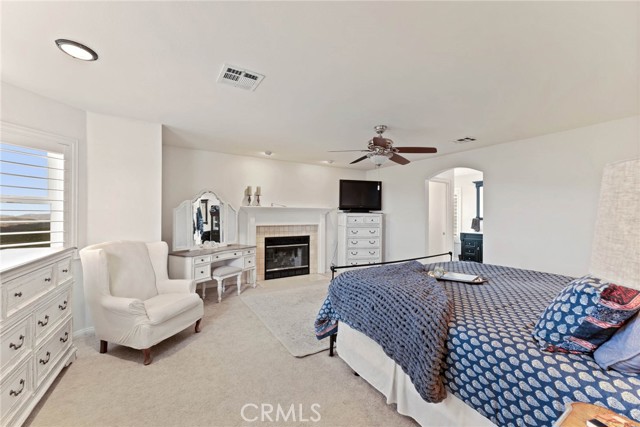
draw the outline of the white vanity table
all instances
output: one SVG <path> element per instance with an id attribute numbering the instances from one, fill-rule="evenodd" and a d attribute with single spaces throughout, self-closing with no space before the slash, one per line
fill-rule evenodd
<path id="1" fill-rule="evenodd" d="M 214 268 L 221 266 L 227 265 L 241 268 L 246 278 L 246 283 L 250 283 L 253 286 L 256 282 L 256 262 L 255 258 L 256 250 L 255 246 L 233 244 L 226 246 L 173 252 L 169 254 L 169 274 L 171 279 L 195 279 L 197 284 L 202 283 L 202 296 L 205 297 L 205 287 L 207 283 L 213 279 L 211 273 Z"/>
<path id="2" fill-rule="evenodd" d="M 169 255 L 169 276 L 173 279 L 188 279 L 195 280 L 197 284 L 202 284 L 202 296 L 205 297 L 205 287 L 212 279 L 212 269 L 223 266 L 230 266 L 240 268 L 245 282 L 255 286 L 256 280 L 256 246 L 236 244 L 237 234 L 237 211 L 229 204 L 221 199 L 213 191 L 203 190 L 195 198 L 183 201 L 179 206 L 174 209 L 173 226 L 173 251 Z"/>

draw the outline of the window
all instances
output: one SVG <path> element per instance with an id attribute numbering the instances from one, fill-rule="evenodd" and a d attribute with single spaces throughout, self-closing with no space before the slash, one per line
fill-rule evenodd
<path id="1" fill-rule="evenodd" d="M 75 207 L 74 170 L 73 161 L 75 157 L 76 144 L 74 140 L 1 122 L 0 157 L 0 249 L 73 246 L 75 242 Z"/>

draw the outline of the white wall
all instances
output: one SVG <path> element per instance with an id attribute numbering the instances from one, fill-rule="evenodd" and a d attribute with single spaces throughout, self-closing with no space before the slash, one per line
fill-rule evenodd
<path id="1" fill-rule="evenodd" d="M 87 211 L 88 215 L 87 230 L 87 244 L 91 244 L 118 239 L 147 241 L 158 241 L 161 237 L 162 187 L 162 152 L 161 125 L 87 112 L 87 166 L 89 173 L 87 179 Z"/>
<path id="2" fill-rule="evenodd" d="M 358 170 L 280 161 L 274 159 L 240 156 L 200 150 L 187 149 L 171 146 L 163 146 L 163 196 L 162 239 L 172 244 L 172 229 L 173 209 L 183 201 L 191 198 L 204 189 L 212 190 L 221 198 L 237 209 L 242 204 L 245 187 L 251 186 L 254 192 L 257 185 L 261 187 L 261 206 L 270 206 L 272 202 L 290 207 L 327 207 L 338 208 L 338 179 L 365 179 L 365 171 Z M 330 263 L 335 244 L 335 235 L 336 218 L 334 212 L 327 217 L 327 266 Z"/>
<path id="3" fill-rule="evenodd" d="M 385 259 L 389 260 L 420 256 L 426 253 L 427 213 L 424 186 L 426 180 L 444 170 L 456 167 L 470 167 L 484 172 L 484 262 L 578 276 L 587 273 L 602 170 L 605 164 L 614 161 L 640 157 L 640 117 L 636 116 L 572 130 L 455 154 L 439 156 L 402 166 L 386 167 L 367 175 L 383 181 L 383 202 L 386 215 L 385 242 Z"/>

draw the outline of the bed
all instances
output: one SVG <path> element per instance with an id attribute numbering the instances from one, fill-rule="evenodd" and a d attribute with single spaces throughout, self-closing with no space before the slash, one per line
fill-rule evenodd
<path id="1" fill-rule="evenodd" d="M 396 403 L 398 412 L 412 417 L 423 426 L 551 426 L 561 416 L 569 402 L 587 402 L 606 407 L 640 423 L 640 375 L 601 369 L 591 354 L 544 351 L 531 335 L 542 313 L 574 278 L 561 275 L 507 267 L 467 262 L 422 263 L 412 262 L 379 266 L 343 272 L 332 281 L 327 302 L 320 314 L 327 322 L 316 328 L 317 336 L 328 336 L 337 331 L 337 354 L 364 379 L 386 396 L 388 403 Z M 413 278 L 399 280 L 408 285 L 407 300 L 416 294 L 420 300 L 423 287 L 435 286 L 445 292 L 449 306 L 447 330 L 442 337 L 444 348 L 443 363 L 432 365 L 446 391 L 443 395 L 429 394 L 437 385 L 424 386 L 412 363 L 398 356 L 400 350 L 416 346 L 405 342 L 387 342 L 388 337 L 376 330 L 385 317 L 411 316 L 411 325 L 430 311 L 419 308 L 426 300 L 395 311 L 389 297 L 379 293 L 373 282 L 378 278 L 388 286 L 392 277 L 402 276 L 412 269 Z M 620 266 L 620 256 L 602 256 L 612 232 L 595 231 L 599 254 L 592 257 L 592 271 L 638 287 L 638 257 L 632 257 L 631 266 Z M 445 270 L 482 276 L 488 281 L 480 285 L 436 280 L 426 275 L 440 266 Z M 631 209 L 631 227 L 624 226 L 632 244 L 621 247 L 627 253 L 638 255 L 637 210 Z M 638 161 L 634 161 L 633 180 L 626 177 L 638 207 Z M 439 323 L 439 316 L 418 325 L 421 331 L 425 325 Z M 395 326 L 399 336 L 411 328 Z M 430 347 L 430 341 L 422 339 L 417 347 Z M 391 293 L 395 295 L 402 288 L 392 285 Z M 387 307 L 382 316 L 380 307 Z M 599 210 L 599 223 L 603 212 Z"/>

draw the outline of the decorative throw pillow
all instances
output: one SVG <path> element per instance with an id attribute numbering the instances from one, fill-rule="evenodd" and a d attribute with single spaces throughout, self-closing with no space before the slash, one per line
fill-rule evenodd
<path id="1" fill-rule="evenodd" d="M 574 353 L 591 353 L 615 334 L 624 323 L 636 314 L 640 309 L 640 290 L 633 289 L 611 284 L 601 291 L 600 300 L 597 305 L 574 332 L 564 338 L 563 342 L 557 345 L 549 345 L 546 350 Z"/>
<path id="2" fill-rule="evenodd" d="M 572 335 L 585 319 L 596 307 L 600 298 L 600 293 L 609 283 L 588 275 L 572 281 L 556 296 L 542 313 L 533 331 L 533 336 L 541 348 L 545 349 L 551 345 L 557 345 L 563 342 L 565 336 Z"/>
<path id="3" fill-rule="evenodd" d="M 629 374 L 636 374 L 640 373 L 640 315 L 637 315 L 626 324 L 607 341 L 594 352 L 594 360 L 604 369 L 613 369 L 622 373 Z"/>

